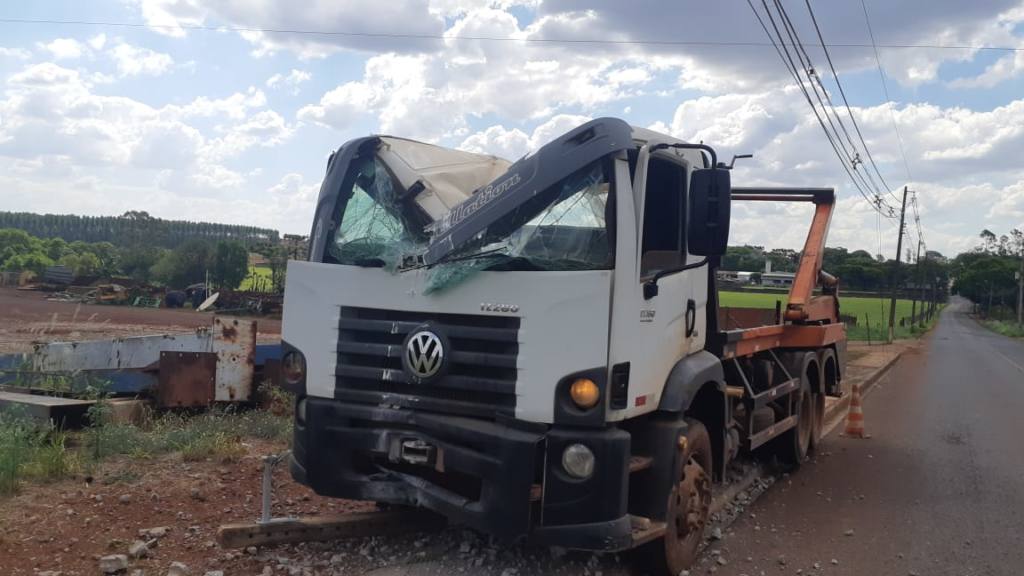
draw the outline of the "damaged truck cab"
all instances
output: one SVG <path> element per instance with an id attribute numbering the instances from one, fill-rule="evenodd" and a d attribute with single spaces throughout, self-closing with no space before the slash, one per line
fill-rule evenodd
<path id="1" fill-rule="evenodd" d="M 740 453 L 774 440 L 798 463 L 819 433 L 825 392 L 836 392 L 844 346 L 833 279 L 810 257 L 807 315 L 780 324 L 737 333 L 718 330 L 714 267 L 727 244 L 731 201 L 730 171 L 718 164 L 712 148 L 690 144 L 612 119 L 591 120 L 511 165 L 503 160 L 390 137 L 351 140 L 331 156 L 316 208 L 308 261 L 289 262 L 284 313 L 284 380 L 297 395 L 292 475 L 319 494 L 421 507 L 506 539 L 521 538 L 575 549 L 614 551 L 646 545 L 656 570 L 675 574 L 693 562 L 709 512 L 713 479 Z M 823 214 L 826 229 L 833 199 L 830 191 L 778 191 L 829 208 Z M 822 296 L 809 296 L 822 278 Z"/>

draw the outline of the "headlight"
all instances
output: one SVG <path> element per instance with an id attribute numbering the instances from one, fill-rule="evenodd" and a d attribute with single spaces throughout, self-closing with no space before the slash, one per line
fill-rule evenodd
<path id="1" fill-rule="evenodd" d="M 583 479 L 589 478 L 593 473 L 595 462 L 594 454 L 588 447 L 582 444 L 576 443 L 568 446 L 564 451 L 562 457 L 562 465 L 565 471 L 574 478 Z"/>
<path id="2" fill-rule="evenodd" d="M 286 383 L 292 385 L 296 385 L 304 381 L 306 368 L 305 360 L 302 354 L 296 351 L 289 351 L 283 356 L 281 365 L 282 367 L 282 375 Z"/>
<path id="3" fill-rule="evenodd" d="M 304 423 L 306 420 L 306 412 L 307 400 L 304 396 L 297 401 L 295 409 L 296 419 L 299 423 Z"/>
<path id="4" fill-rule="evenodd" d="M 587 409 L 591 408 L 597 404 L 600 398 L 600 391 L 598 387 L 592 380 L 585 378 L 574 380 L 570 388 L 570 396 L 576 406 L 582 409 Z"/>

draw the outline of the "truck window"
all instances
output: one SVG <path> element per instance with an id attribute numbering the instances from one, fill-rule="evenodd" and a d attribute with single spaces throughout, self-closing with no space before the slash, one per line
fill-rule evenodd
<path id="1" fill-rule="evenodd" d="M 685 222 L 686 172 L 683 166 L 670 161 L 652 156 L 648 165 L 648 173 L 645 193 L 642 243 L 641 276 L 649 276 L 661 270 L 681 265 L 685 262 L 685 251 L 683 222 Z"/>
<path id="2" fill-rule="evenodd" d="M 547 189 L 543 190 L 489 226 L 474 241 L 466 243 L 461 250 L 451 253 L 459 266 L 495 270 L 583 270 L 608 269 L 614 266 L 613 249 L 614 197 L 610 195 L 610 160 L 601 159 L 579 169 Z M 353 183 L 341 205 L 337 226 L 331 231 L 326 251 L 332 263 L 366 266 L 398 266 L 404 257 L 424 250 L 426 235 L 420 219 L 410 204 L 401 202 L 397 182 L 378 158 L 372 156 L 353 162 L 348 180 Z M 486 257 L 476 258 L 476 253 L 484 253 Z"/>

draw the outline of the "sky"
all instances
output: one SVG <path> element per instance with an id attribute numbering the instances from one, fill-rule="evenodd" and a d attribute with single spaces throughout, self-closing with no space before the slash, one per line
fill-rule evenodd
<path id="1" fill-rule="evenodd" d="M 258 225 L 306 235 L 328 154 L 349 139 L 380 132 L 515 159 L 589 118 L 608 116 L 716 147 L 721 157 L 752 152 L 754 159 L 737 161 L 733 185 L 834 186 L 839 196 L 828 244 L 895 256 L 897 221 L 879 215 L 851 183 L 804 96 L 770 44 L 746 1 L 392 0 L 208 0 L 128 0 L 85 3 L 71 0 L 5 4 L 0 10 L 0 210 L 107 215 L 142 209 L 157 217 Z M 1021 1 L 905 0 L 811 0 L 813 11 L 868 151 L 887 185 L 885 199 L 892 206 L 905 185 L 916 192 L 924 246 L 950 256 L 972 248 L 984 228 L 1000 234 L 1024 224 L 1024 7 Z M 810 206 L 735 205 L 731 242 L 800 249 L 810 220 Z M 853 131 L 803 0 L 782 0 L 814 68 Z M 918 233 L 911 209 L 905 247 L 916 248 Z M 984 46 L 1022 48 L 1018 51 L 977 49 Z M 879 47 L 876 61 L 867 23 Z"/>

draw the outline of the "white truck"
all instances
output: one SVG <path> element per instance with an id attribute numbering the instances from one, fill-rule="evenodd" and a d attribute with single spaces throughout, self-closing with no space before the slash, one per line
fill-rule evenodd
<path id="1" fill-rule="evenodd" d="M 838 319 L 837 281 L 821 270 L 821 255 L 834 200 L 832 189 L 733 189 L 729 170 L 710 149 L 604 117 L 584 124 L 512 164 L 500 159 L 387 136 L 361 138 L 346 143 L 331 156 L 317 205 L 308 261 L 290 261 L 285 292 L 282 374 L 297 397 L 291 475 L 322 495 L 426 508 L 496 536 L 584 550 L 617 551 L 643 546 L 656 571 L 673 575 L 693 563 L 707 521 L 713 486 L 732 459 L 767 445 L 796 466 L 820 439 L 825 394 L 838 394 L 845 350 L 845 327 Z M 811 201 L 816 211 L 788 304 L 772 325 L 736 330 L 720 330 L 714 271 L 727 246 L 731 201 Z"/>

